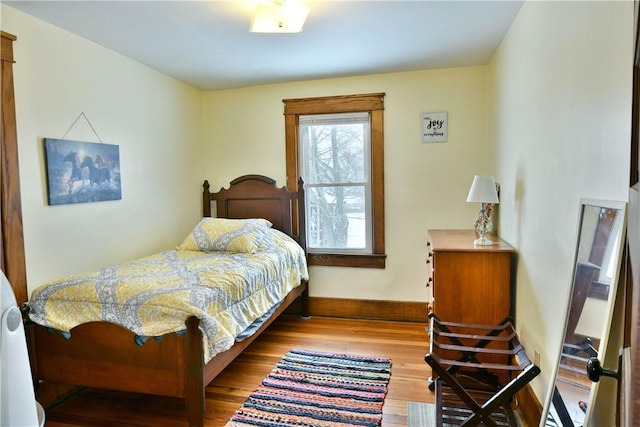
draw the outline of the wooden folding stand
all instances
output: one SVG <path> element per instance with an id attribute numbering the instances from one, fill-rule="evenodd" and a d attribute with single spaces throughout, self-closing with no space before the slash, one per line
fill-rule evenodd
<path id="1" fill-rule="evenodd" d="M 477 425 L 498 426 L 517 426 L 511 403 L 515 394 L 540 373 L 540 369 L 529 360 L 514 330 L 510 319 L 505 319 L 500 325 L 489 325 L 467 324 L 441 321 L 435 314 L 430 313 L 430 351 L 424 359 L 433 368 L 436 397 L 436 416 L 437 426 L 450 425 L 473 426 Z"/>

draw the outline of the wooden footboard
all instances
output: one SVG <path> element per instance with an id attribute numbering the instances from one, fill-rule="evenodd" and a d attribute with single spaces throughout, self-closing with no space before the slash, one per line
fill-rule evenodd
<path id="1" fill-rule="evenodd" d="M 301 297 L 303 301 L 309 297 L 306 282 L 291 291 L 274 313 L 255 334 L 214 357 L 204 366 L 202 336 L 198 327 L 199 321 L 194 316 L 187 320 L 187 333 L 183 335 L 173 334 L 163 335 L 160 340 L 150 339 L 142 346 L 135 345 L 133 333 L 117 325 L 104 322 L 94 322 L 78 326 L 72 330 L 70 339 L 65 339 L 59 332 L 49 332 L 46 328 L 33 324 L 27 325 L 30 342 L 38 344 L 30 347 L 35 380 L 56 383 L 144 393 L 184 398 L 190 426 L 204 426 L 205 401 L 204 388 L 276 319 L 296 298 Z"/>
<path id="2" fill-rule="evenodd" d="M 37 325 L 30 325 L 31 335 L 36 344 L 35 354 L 30 355 L 35 363 L 35 379 L 62 384 L 68 384 L 138 392 L 178 397 L 185 397 L 185 337 L 174 334 L 164 335 L 160 341 L 151 339 L 143 346 L 135 345 L 133 333 L 117 325 L 104 322 L 93 322 L 78 326 L 72 330 L 71 338 L 66 340 L 58 332 L 50 333 L 44 328 Z"/>

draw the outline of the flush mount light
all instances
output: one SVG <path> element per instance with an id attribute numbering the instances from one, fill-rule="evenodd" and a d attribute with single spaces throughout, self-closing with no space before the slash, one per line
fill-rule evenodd
<path id="1" fill-rule="evenodd" d="M 294 0 L 276 0 L 266 4 L 259 4 L 257 6 L 250 25 L 250 32 L 265 33 L 296 33 L 301 31 L 309 11 L 309 7 L 305 6 Z"/>

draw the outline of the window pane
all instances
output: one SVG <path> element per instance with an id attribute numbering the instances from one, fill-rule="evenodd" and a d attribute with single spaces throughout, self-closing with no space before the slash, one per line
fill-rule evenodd
<path id="1" fill-rule="evenodd" d="M 361 250 L 367 248 L 367 229 L 365 186 L 307 186 L 307 225 L 308 231 L 307 236 L 309 249 L 338 249 Z"/>
<path id="2" fill-rule="evenodd" d="M 309 184 L 334 183 L 362 183 L 367 179 L 368 175 L 366 166 L 368 161 L 365 143 L 369 144 L 367 123 L 332 124 L 328 123 L 318 124 L 300 125 L 300 133 L 302 142 L 303 164 L 305 182 Z"/>

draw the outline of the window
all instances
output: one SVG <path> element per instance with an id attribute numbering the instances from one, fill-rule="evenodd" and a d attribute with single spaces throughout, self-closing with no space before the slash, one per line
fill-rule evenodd
<path id="1" fill-rule="evenodd" d="M 369 113 L 343 113 L 339 114 L 299 115 L 299 122 L 300 172 L 305 182 L 306 194 L 307 229 L 307 247 L 310 253 L 316 253 L 329 251 L 339 253 L 371 253 L 371 230 L 370 139 Z"/>
<path id="2" fill-rule="evenodd" d="M 284 100 L 287 162 L 287 186 L 296 188 L 299 175 L 305 181 L 306 201 L 307 242 L 310 265 L 328 265 L 385 268 L 384 239 L 383 143 L 383 93 Z"/>

